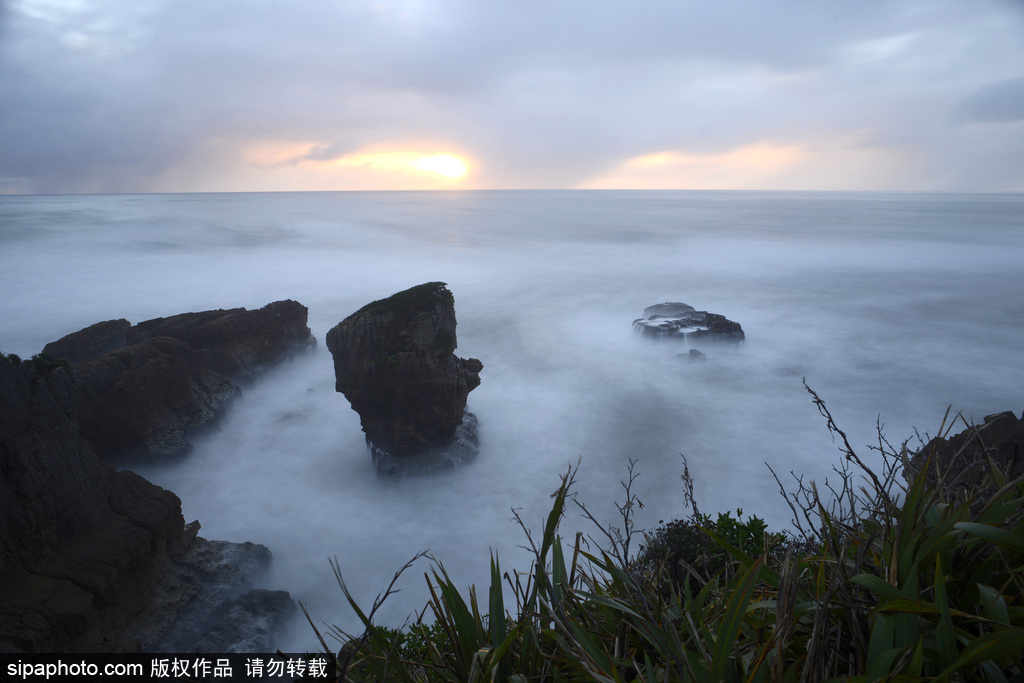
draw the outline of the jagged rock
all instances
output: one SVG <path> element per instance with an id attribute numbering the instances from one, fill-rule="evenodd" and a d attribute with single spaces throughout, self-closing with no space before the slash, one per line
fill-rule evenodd
<path id="1" fill-rule="evenodd" d="M 693 343 L 713 341 L 742 342 L 745 336 L 740 324 L 729 320 L 722 315 L 700 311 L 689 305 L 677 302 L 668 302 L 651 306 L 644 310 L 644 317 L 633 321 L 634 329 L 645 336 L 662 339 L 678 339 Z"/>
<path id="2" fill-rule="evenodd" d="M 935 487 L 942 475 L 942 485 L 948 497 L 962 499 L 965 492 L 977 492 L 981 501 L 998 489 L 992 477 L 988 463 L 989 458 L 1008 480 L 1024 475 L 1024 417 L 1018 418 L 1012 411 L 985 416 L 983 425 L 975 425 L 947 439 L 934 437 L 906 462 L 904 477 L 910 482 L 930 461 L 926 482 Z"/>
<path id="3" fill-rule="evenodd" d="M 45 346 L 42 352 L 56 358 L 61 358 L 73 363 L 124 347 L 127 342 L 128 331 L 131 327 L 131 323 L 125 319 L 117 319 L 98 323 L 66 336 Z"/>
<path id="4" fill-rule="evenodd" d="M 316 344 L 307 325 L 308 309 L 294 300 L 285 300 L 272 303 L 257 310 L 249 311 L 243 308 L 187 313 L 165 318 L 158 318 L 142 322 L 132 327 L 128 334 L 128 343 L 134 343 L 158 337 L 171 337 L 185 342 L 194 349 L 208 351 L 210 366 L 213 370 L 234 379 L 249 379 L 298 350 Z"/>
<path id="5" fill-rule="evenodd" d="M 183 341 L 167 337 L 156 337 L 71 365 L 78 389 L 79 425 L 83 436 L 93 443 L 103 458 L 119 458 L 127 456 L 167 457 L 187 453 L 191 447 L 186 434 L 205 425 L 218 416 L 240 390 L 227 379 L 210 368 L 207 354 L 195 350 Z"/>
<path id="6" fill-rule="evenodd" d="M 75 380 L 67 368 L 0 361 L 0 587 L 0 652 L 68 652 L 158 649 L 160 635 L 193 616 L 199 607 L 207 604 L 206 621 L 217 607 L 250 589 L 254 574 L 270 557 L 262 546 L 213 542 L 197 537 L 198 523 L 185 526 L 178 497 L 131 472 L 118 472 L 101 462 L 79 433 L 75 403 Z"/>
<path id="7" fill-rule="evenodd" d="M 219 605 L 210 615 L 211 628 L 187 650 L 191 653 L 248 653 L 273 652 L 273 634 L 282 628 L 286 620 L 296 610 L 295 603 L 287 592 L 253 589 L 236 599 Z"/>
<path id="8" fill-rule="evenodd" d="M 131 326 L 127 320 L 106 321 L 80 330 L 46 346 L 44 353 L 71 361 L 79 392 L 80 420 L 83 435 L 94 443 L 101 458 L 115 458 L 140 454 L 161 457 L 186 453 L 190 448 L 187 434 L 212 421 L 240 391 L 229 379 L 247 380 L 300 349 L 316 344 L 307 325 L 308 310 L 293 300 L 283 300 L 250 312 L 243 308 L 206 311 L 150 320 Z"/>
<path id="9" fill-rule="evenodd" d="M 444 283 L 433 282 L 420 285 L 364 306 L 329 331 L 326 342 L 334 358 L 337 391 L 344 393 L 358 414 L 379 473 L 394 471 L 401 458 L 428 453 L 437 447 L 453 453 L 465 452 L 464 441 L 475 442 L 475 437 L 456 436 L 456 430 L 463 422 L 468 393 L 480 384 L 479 374 L 483 366 L 479 360 L 458 358 L 453 353 L 457 346 L 454 298 Z M 381 469 L 380 463 L 390 463 Z"/>

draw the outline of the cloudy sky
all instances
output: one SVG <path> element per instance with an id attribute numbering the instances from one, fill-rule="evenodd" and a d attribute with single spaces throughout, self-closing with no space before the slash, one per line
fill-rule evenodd
<path id="1" fill-rule="evenodd" d="M 1024 191 L 1024 0 L 4 0 L 0 0 L 0 193 L 243 191 L 456 188 L 667 188 Z"/>

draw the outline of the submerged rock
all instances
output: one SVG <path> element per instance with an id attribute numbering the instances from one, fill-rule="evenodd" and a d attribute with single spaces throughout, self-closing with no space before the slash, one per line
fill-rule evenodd
<path id="1" fill-rule="evenodd" d="M 0 521 L 0 652 L 80 652 L 152 650 L 161 648 L 161 638 L 192 618 L 207 624 L 218 606 L 251 590 L 251 580 L 270 559 L 269 551 L 261 546 L 210 541 L 197 537 L 199 523 L 185 525 L 178 497 L 129 471 L 119 472 L 101 462 L 79 432 L 74 376 L 64 367 L 0 361 Z M 177 641 L 171 649 L 182 651 Z"/>
<path id="2" fill-rule="evenodd" d="M 692 306 L 678 302 L 669 302 L 650 306 L 644 310 L 644 317 L 633 321 L 634 329 L 645 336 L 660 339 L 678 339 L 693 343 L 712 341 L 741 342 L 745 336 L 740 324 L 729 320 L 722 315 L 697 310 Z"/>
<path id="3" fill-rule="evenodd" d="M 231 380 L 247 381 L 274 364 L 315 343 L 307 324 L 307 308 L 296 302 L 285 299 L 252 311 L 242 308 L 191 313 L 149 320 L 133 326 L 125 319 L 98 323 L 47 345 L 44 352 L 70 361 L 78 392 L 81 433 L 94 444 L 101 458 L 123 458 L 127 456 L 162 457 L 184 454 L 190 449 L 188 434 L 213 422 L 240 391 Z"/>
<path id="4" fill-rule="evenodd" d="M 470 458 L 476 451 L 475 429 L 456 430 L 463 424 L 468 393 L 481 384 L 479 374 L 483 367 L 480 360 L 459 358 L 453 353 L 457 346 L 454 298 L 444 283 L 432 282 L 417 286 L 365 306 L 328 331 L 327 344 L 334 358 L 336 390 L 344 394 L 360 417 L 362 428 L 380 474 L 428 470 L 427 461 L 439 464 Z"/>
<path id="5" fill-rule="evenodd" d="M 703 363 L 707 361 L 707 355 L 697 349 L 691 348 L 687 354 L 677 354 L 677 358 L 685 359 L 689 362 L 696 362 Z"/>

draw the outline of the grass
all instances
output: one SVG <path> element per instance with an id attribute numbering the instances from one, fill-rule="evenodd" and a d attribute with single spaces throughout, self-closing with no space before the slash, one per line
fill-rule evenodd
<path id="1" fill-rule="evenodd" d="M 395 581 L 421 554 L 400 570 L 369 611 L 363 611 L 350 594 L 335 561 L 338 583 L 365 627 L 358 636 L 330 630 L 344 645 L 335 656 L 319 630 L 313 627 L 342 680 L 351 681 L 773 681 L 1024 681 L 1024 488 L 1019 480 L 1007 481 L 991 458 L 987 474 L 996 484 L 995 494 L 954 496 L 942 487 L 943 472 L 928 486 L 925 467 L 908 483 L 899 476 L 911 452 L 906 443 L 894 448 L 878 429 L 883 471 L 874 473 L 853 450 L 819 397 L 808 387 L 815 405 L 844 445 L 839 484 L 821 494 L 816 484 L 796 477 L 794 491 L 778 483 L 794 514 L 792 534 L 770 532 L 756 516 L 723 514 L 713 519 L 698 512 L 688 470 L 684 470 L 685 496 L 694 511 L 690 519 L 672 522 L 646 536 L 638 554 L 631 554 L 633 508 L 642 505 L 632 491 L 635 474 L 632 460 L 621 505 L 622 528 L 603 528 L 572 495 L 578 466 L 566 470 L 539 538 L 518 518 L 534 560 L 528 573 L 503 573 L 497 556 L 492 555 L 490 584 L 482 594 L 473 586 L 461 593 L 436 559 L 428 576 L 431 598 L 418 623 L 399 629 L 374 626 L 374 613 L 392 593 Z M 559 522 L 573 505 L 595 524 L 595 535 L 562 539 Z"/>

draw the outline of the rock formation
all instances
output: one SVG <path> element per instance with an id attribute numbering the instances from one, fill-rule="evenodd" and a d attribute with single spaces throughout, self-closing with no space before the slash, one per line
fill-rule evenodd
<path id="1" fill-rule="evenodd" d="M 219 605 L 238 598 L 251 588 L 251 579 L 269 559 L 269 551 L 261 546 L 207 541 L 197 536 L 198 522 L 185 526 L 178 497 L 129 471 L 118 472 L 97 459 L 90 444 L 79 434 L 74 376 L 63 366 L 0 357 L 0 587 L 0 652 L 158 650 L 179 623 L 202 623 L 204 627 L 189 647 L 217 625 L 211 619 Z"/>
<path id="2" fill-rule="evenodd" d="M 106 352 L 122 348 L 126 345 L 128 332 L 132 324 L 124 318 L 97 323 L 84 329 L 66 336 L 57 341 L 49 343 L 44 348 L 42 352 L 56 358 L 62 358 L 72 363 L 87 359 Z"/>
<path id="3" fill-rule="evenodd" d="M 307 325 L 307 308 L 296 302 L 285 299 L 252 311 L 243 308 L 188 313 L 145 321 L 134 326 L 124 319 L 99 323 L 46 345 L 44 353 L 70 361 L 78 392 L 79 418 L 82 434 L 94 444 L 101 458 L 122 458 L 128 456 L 164 457 L 186 453 L 190 447 L 187 435 L 214 420 L 240 391 L 230 380 L 246 381 L 298 350 L 316 343 Z"/>
<path id="4" fill-rule="evenodd" d="M 663 339 L 676 339 L 694 343 L 712 341 L 741 342 L 745 336 L 740 324 L 727 319 L 722 315 L 700 311 L 689 305 L 677 302 L 669 302 L 650 306 L 644 310 L 644 317 L 633 321 L 634 329 L 648 337 Z"/>
<path id="5" fill-rule="evenodd" d="M 186 343 L 170 337 L 156 337 L 73 364 L 72 369 L 78 389 L 79 423 L 82 435 L 91 442 L 104 458 L 121 458 L 142 455 L 150 457 L 167 457 L 186 453 L 191 449 L 186 434 L 201 427 L 220 415 L 231 400 L 239 394 L 239 388 L 223 376 L 211 370 L 207 354 L 195 350 Z"/>
<path id="6" fill-rule="evenodd" d="M 926 444 L 907 462 L 904 472 L 905 477 L 909 482 L 930 462 L 927 477 L 929 485 L 938 484 L 941 475 L 942 485 L 950 497 L 962 496 L 966 492 L 977 492 L 982 500 L 999 489 L 992 477 L 989 465 L 989 459 L 1008 480 L 1024 475 L 1024 417 L 1018 417 L 1011 411 L 985 416 L 983 425 L 974 425 L 949 438 L 935 437 Z"/>
<path id="7" fill-rule="evenodd" d="M 275 364 L 296 350 L 316 344 L 307 325 L 308 309 L 294 300 L 285 300 L 272 303 L 251 312 L 243 308 L 182 314 L 166 318 L 158 318 L 137 324 L 128 332 L 128 344 L 159 337 L 170 337 L 183 341 L 194 349 L 208 352 L 211 369 L 232 379 L 249 379 Z"/>
<path id="8" fill-rule="evenodd" d="M 337 391 L 344 393 L 358 414 L 369 446 L 380 473 L 429 469 L 458 457 L 453 453 L 475 453 L 475 419 L 463 423 L 468 392 L 480 385 L 479 374 L 483 366 L 479 360 L 458 358 L 453 353 L 457 346 L 454 298 L 444 283 L 433 282 L 420 285 L 364 306 L 329 331 L 326 342 L 334 358 Z M 412 456 L 425 456 L 435 463 L 403 467 Z"/>

